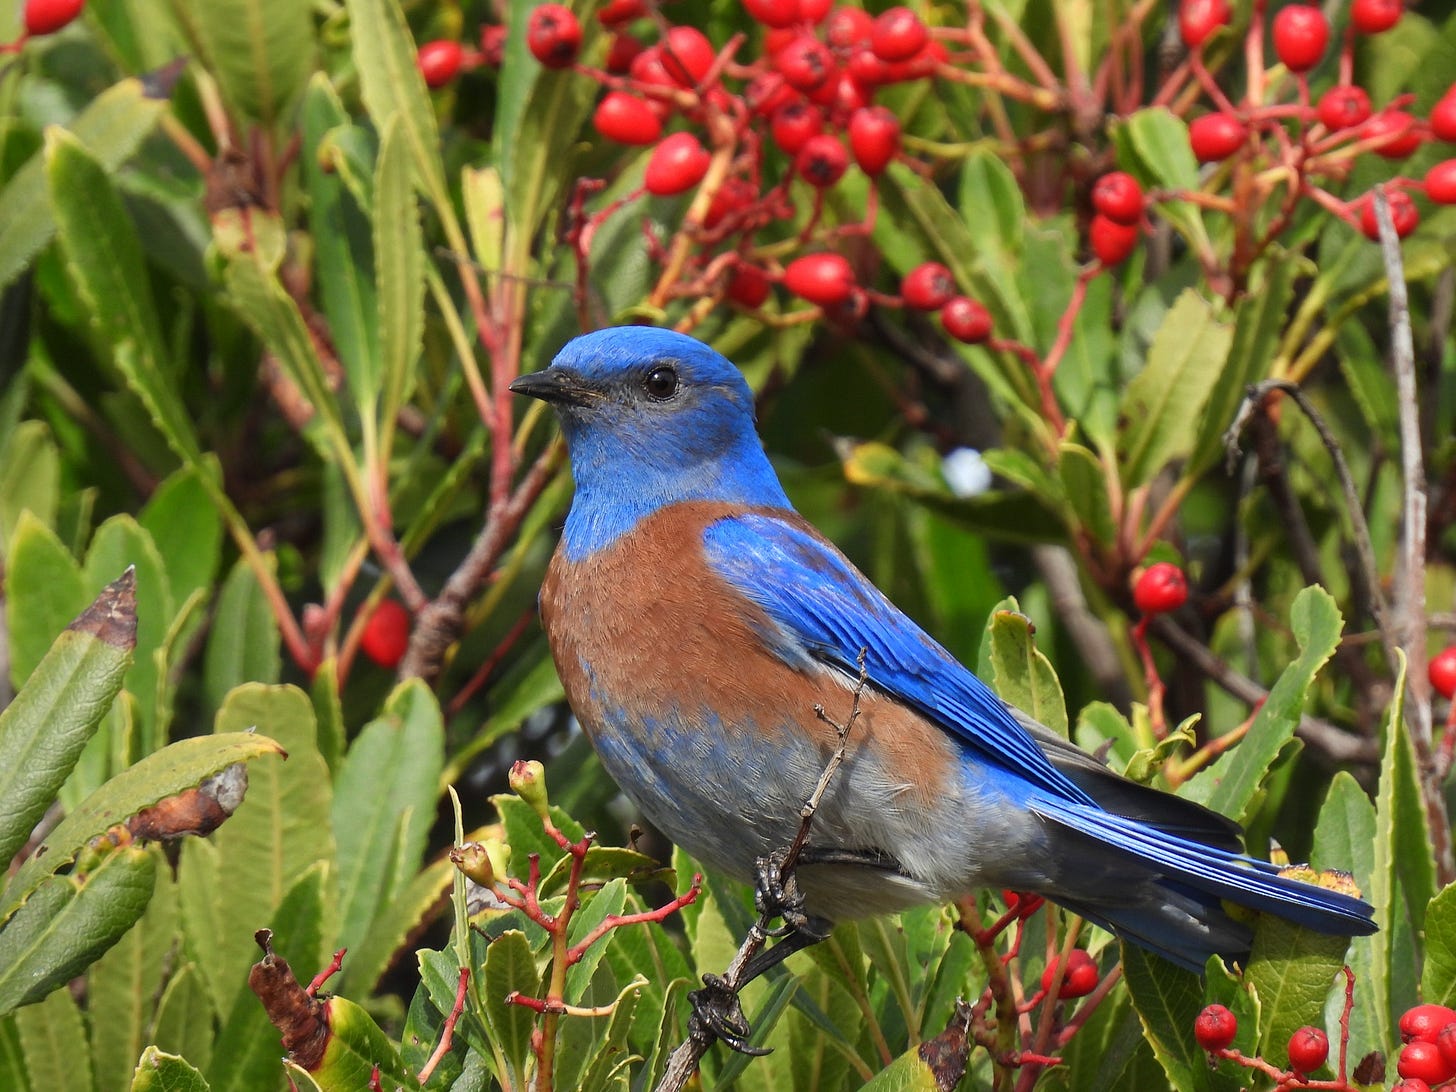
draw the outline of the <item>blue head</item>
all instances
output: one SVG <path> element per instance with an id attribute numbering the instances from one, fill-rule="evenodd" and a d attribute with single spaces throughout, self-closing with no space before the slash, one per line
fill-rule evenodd
<path id="1" fill-rule="evenodd" d="M 724 356 L 691 337 L 664 329 L 633 326 L 610 328 L 583 335 L 566 344 L 548 369 L 518 378 L 511 389 L 550 402 L 560 417 L 577 488 L 563 535 L 568 556 L 576 559 L 604 546 L 661 507 L 682 501 L 707 500 L 787 507 L 788 502 L 755 434 L 752 394 L 741 374 Z"/>

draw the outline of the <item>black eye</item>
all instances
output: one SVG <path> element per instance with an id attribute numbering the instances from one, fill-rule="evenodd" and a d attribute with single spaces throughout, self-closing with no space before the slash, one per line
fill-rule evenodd
<path id="1" fill-rule="evenodd" d="M 670 366 L 663 365 L 655 368 L 647 375 L 644 384 L 644 388 L 649 397 L 658 401 L 664 401 L 670 398 L 679 390 L 679 378 L 675 369 Z"/>

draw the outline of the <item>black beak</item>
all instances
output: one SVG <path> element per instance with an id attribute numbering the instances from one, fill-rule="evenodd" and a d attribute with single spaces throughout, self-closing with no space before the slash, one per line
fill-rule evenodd
<path id="1" fill-rule="evenodd" d="M 557 366 L 551 366 L 541 371 L 520 376 L 509 385 L 511 391 L 551 403 L 569 405 L 586 405 L 600 397 L 600 392 L 591 384 L 576 372 Z"/>

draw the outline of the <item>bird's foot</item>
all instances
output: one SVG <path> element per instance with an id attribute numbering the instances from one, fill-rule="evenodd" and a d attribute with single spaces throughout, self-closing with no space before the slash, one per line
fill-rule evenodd
<path id="1" fill-rule="evenodd" d="M 704 974 L 704 988 L 690 992 L 688 998 L 692 1011 L 689 1018 L 689 1034 L 699 1042 L 721 1041 L 732 1050 L 751 1056 L 762 1056 L 771 1052 L 769 1048 L 753 1046 L 750 1042 L 752 1028 L 743 1012 L 738 993 L 723 977 L 713 974 Z"/>
<path id="2" fill-rule="evenodd" d="M 760 913 L 769 919 L 778 918 L 783 922 L 782 926 L 767 931 L 769 936 L 780 936 L 807 928 L 811 919 L 805 912 L 805 900 L 794 869 L 783 870 L 788 851 L 780 849 L 756 860 L 755 904 Z"/>

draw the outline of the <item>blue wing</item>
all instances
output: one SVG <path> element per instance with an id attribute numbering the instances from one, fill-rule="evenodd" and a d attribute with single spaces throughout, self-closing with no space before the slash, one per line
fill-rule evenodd
<path id="1" fill-rule="evenodd" d="M 863 649 L 868 682 L 915 708 L 972 746 L 983 758 L 1060 799 L 1096 806 L 1090 797 L 1056 769 L 999 698 L 986 685 L 895 606 L 837 551 L 798 523 L 774 515 L 756 513 L 719 519 L 704 529 L 705 554 L 710 568 L 765 611 L 776 627 L 761 636 L 788 663 L 806 667 L 814 662 L 831 664 L 853 676 L 858 674 L 857 660 Z"/>

